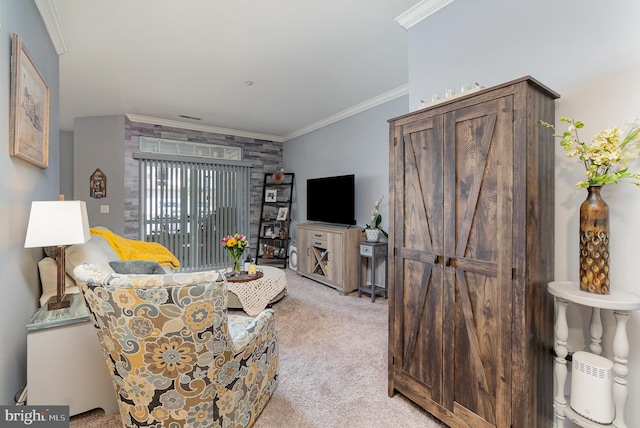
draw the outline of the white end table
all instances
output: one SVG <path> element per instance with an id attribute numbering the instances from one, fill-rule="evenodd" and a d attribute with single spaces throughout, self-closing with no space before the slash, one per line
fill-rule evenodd
<path id="1" fill-rule="evenodd" d="M 558 281 L 548 283 L 548 290 L 555 298 L 557 305 L 557 314 L 555 328 L 555 351 L 554 374 L 557 390 L 554 399 L 554 426 L 561 428 L 565 427 L 566 418 L 582 427 L 595 428 L 604 427 L 627 428 L 624 416 L 628 393 L 627 389 L 628 363 L 629 346 L 626 329 L 626 325 L 631 311 L 640 310 L 640 296 L 630 293 L 613 289 L 609 295 L 600 295 L 581 291 L 577 282 Z M 615 410 L 615 418 L 612 424 L 600 424 L 584 418 L 568 406 L 564 392 L 567 373 L 567 350 L 568 328 L 566 314 L 567 307 L 569 302 L 592 308 L 591 318 L 589 327 L 591 339 L 589 347 L 591 352 L 598 355 L 602 353 L 601 341 L 603 331 L 600 314 L 601 309 L 613 310 L 613 314 L 616 320 L 616 326 L 613 342 L 613 369 L 614 375 L 613 394 Z"/>
<path id="2" fill-rule="evenodd" d="M 106 414 L 117 413 L 118 409 L 115 391 L 96 332 L 83 298 L 80 294 L 73 294 L 70 308 L 48 311 L 45 304 L 34 313 L 27 327 L 27 401 L 28 405 L 68 405 L 70 416 L 101 407 Z"/>

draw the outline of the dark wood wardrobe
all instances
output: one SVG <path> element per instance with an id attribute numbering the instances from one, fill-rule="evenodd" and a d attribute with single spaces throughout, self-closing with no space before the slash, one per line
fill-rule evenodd
<path id="1" fill-rule="evenodd" d="M 554 278 L 554 140 L 551 130 L 540 125 L 539 120 L 554 123 L 554 100 L 560 96 L 531 77 L 527 77 L 449 100 L 390 120 L 389 357 L 389 396 L 400 392 L 451 427 L 486 427 L 513 428 L 550 427 L 552 423 L 553 301 L 546 284 Z"/>

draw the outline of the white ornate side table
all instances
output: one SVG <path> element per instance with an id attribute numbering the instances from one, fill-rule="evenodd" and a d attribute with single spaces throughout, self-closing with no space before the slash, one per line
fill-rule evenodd
<path id="1" fill-rule="evenodd" d="M 558 281 L 548 283 L 548 290 L 555 298 L 557 305 L 557 311 L 555 327 L 555 339 L 554 350 L 556 355 L 554 365 L 554 376 L 557 388 L 554 400 L 554 426 L 566 428 L 566 418 L 582 427 L 595 428 L 604 427 L 627 428 L 624 416 L 628 393 L 627 387 L 629 343 L 627 338 L 626 325 L 631 312 L 640 309 L 640 296 L 623 291 L 612 290 L 610 295 L 600 295 L 581 291 L 577 282 Z M 616 321 L 616 326 L 613 341 L 613 366 L 614 375 L 613 394 L 615 410 L 615 420 L 610 424 L 601 424 L 588 420 L 577 413 L 568 405 L 564 393 L 567 374 L 567 360 L 568 350 L 567 346 L 568 330 L 566 311 L 569 302 L 592 308 L 592 312 L 589 327 L 591 341 L 589 348 L 592 353 L 600 355 L 602 351 L 601 342 L 603 331 L 600 313 L 601 309 L 612 310 Z"/>

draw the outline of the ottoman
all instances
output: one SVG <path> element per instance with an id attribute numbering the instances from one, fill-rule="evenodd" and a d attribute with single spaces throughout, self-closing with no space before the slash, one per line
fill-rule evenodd
<path id="1" fill-rule="evenodd" d="M 263 276 L 254 280 L 242 282 L 236 282 L 228 281 L 228 300 L 227 307 L 230 309 L 239 309 L 244 310 L 249 316 L 256 316 L 271 303 L 275 303 L 284 297 L 287 291 L 287 280 L 286 275 L 283 269 L 270 266 L 258 266 L 258 270 L 262 272 Z"/>

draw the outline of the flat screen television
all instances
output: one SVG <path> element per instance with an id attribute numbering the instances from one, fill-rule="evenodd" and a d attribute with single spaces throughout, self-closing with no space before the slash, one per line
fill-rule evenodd
<path id="1" fill-rule="evenodd" d="M 316 178 L 307 180 L 307 220 L 321 222 L 348 225 L 355 225 L 355 174 L 347 175 Z"/>

